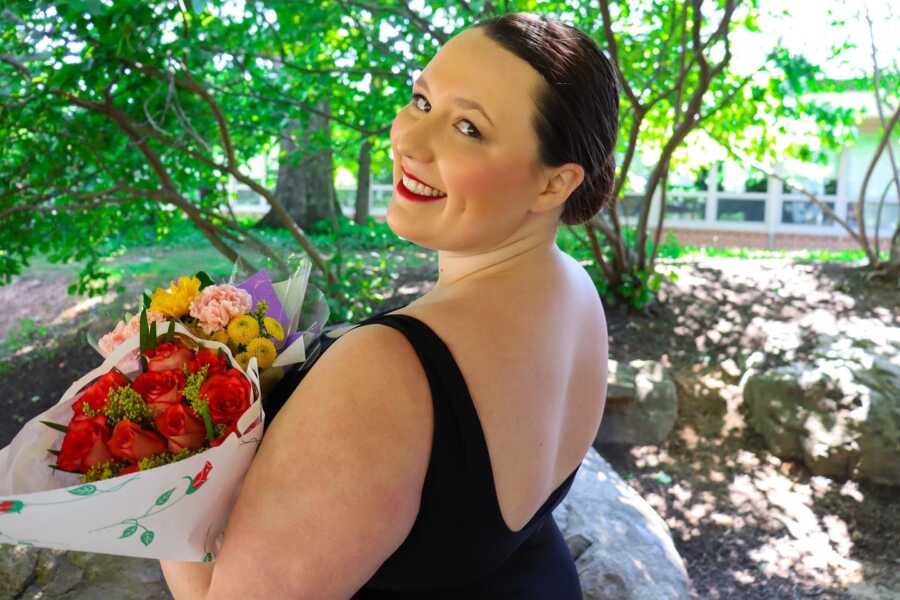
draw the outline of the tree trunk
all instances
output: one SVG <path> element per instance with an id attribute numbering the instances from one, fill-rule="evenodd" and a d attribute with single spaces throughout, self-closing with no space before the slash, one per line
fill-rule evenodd
<path id="1" fill-rule="evenodd" d="M 278 175 L 275 195 L 284 205 L 292 219 L 303 229 L 309 228 L 319 220 L 331 218 L 333 205 L 336 197 L 333 178 L 333 158 L 331 149 L 330 120 L 327 116 L 311 114 L 306 128 L 299 121 L 291 121 L 281 134 Z M 284 227 L 271 209 L 256 225 L 263 227 Z M 327 114 L 331 110 L 327 100 L 321 100 L 317 108 Z"/>
<path id="2" fill-rule="evenodd" d="M 360 146 L 357 177 L 357 186 L 355 204 L 355 213 L 354 222 L 358 225 L 366 225 L 369 215 L 369 210 L 371 162 L 371 144 L 369 140 L 365 139 Z"/>

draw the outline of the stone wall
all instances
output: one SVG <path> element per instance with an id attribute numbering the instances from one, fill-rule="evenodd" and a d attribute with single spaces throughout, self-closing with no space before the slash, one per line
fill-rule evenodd
<path id="1" fill-rule="evenodd" d="M 772 245 L 770 247 L 768 234 L 764 232 L 732 231 L 720 230 L 692 230 L 665 226 L 663 236 L 665 240 L 665 232 L 672 232 L 682 245 L 721 247 L 742 247 L 764 249 L 805 250 L 810 249 L 845 250 L 854 250 L 860 247 L 850 236 L 775 233 Z"/>

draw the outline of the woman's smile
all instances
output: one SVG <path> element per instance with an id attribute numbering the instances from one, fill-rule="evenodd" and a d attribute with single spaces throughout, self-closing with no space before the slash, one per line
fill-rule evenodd
<path id="1" fill-rule="evenodd" d="M 408 179 L 405 175 L 397 181 L 396 189 L 401 197 L 412 201 L 421 202 L 437 201 L 446 198 L 446 194 L 444 194 L 420 184 L 414 180 Z M 416 186 L 414 190 L 407 186 L 406 181 L 411 181 L 410 185 Z"/>

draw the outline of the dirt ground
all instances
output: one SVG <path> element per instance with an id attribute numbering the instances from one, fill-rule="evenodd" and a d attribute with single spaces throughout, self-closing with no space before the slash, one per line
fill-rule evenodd
<path id="1" fill-rule="evenodd" d="M 650 318 L 637 318 L 615 310 L 607 311 L 612 359 L 654 359 L 669 364 L 679 395 L 679 415 L 670 438 L 660 447 L 604 448 L 602 453 L 667 522 L 686 565 L 698 598 L 784 599 L 809 598 L 885 600 L 900 598 L 900 489 L 811 476 L 803 465 L 780 460 L 767 451 L 762 438 L 746 426 L 738 380 L 744 358 L 763 345 L 761 323 L 793 321 L 818 308 L 842 317 L 855 316 L 880 319 L 887 325 L 900 326 L 900 291 L 895 287 L 863 284 L 854 268 L 840 264 L 800 265 L 783 260 L 706 259 L 677 266 L 678 282 L 668 283 Z"/>
<path id="2" fill-rule="evenodd" d="M 796 598 L 882 600 L 900 598 L 900 490 L 810 476 L 802 465 L 781 461 L 767 452 L 761 438 L 746 426 L 737 381 L 743 361 L 764 342 L 761 321 L 791 321 L 819 308 L 844 317 L 853 315 L 884 320 L 886 325 L 900 326 L 900 289 L 862 284 L 854 268 L 842 264 L 803 265 L 784 260 L 703 259 L 664 266 L 678 272 L 678 281 L 665 283 L 660 299 L 648 315 L 636 316 L 615 308 L 607 308 L 611 358 L 622 361 L 638 358 L 660 360 L 669 368 L 679 391 L 679 416 L 670 439 L 660 447 L 603 447 L 600 451 L 669 524 L 678 550 L 685 560 L 697 599 L 790 599 Z M 87 328 L 98 328 L 100 305 L 65 296 L 68 275 L 60 271 L 27 275 L 0 289 L 0 304 L 19 307 L 16 312 L 0 315 L 0 341 L 16 328 L 17 320 L 26 317 L 50 328 L 46 336 L 14 351 L 0 348 L 0 410 L 11 417 L 0 420 L 0 447 L 8 442 L 23 423 L 52 404 L 75 378 L 100 364 L 100 357 L 84 342 Z M 434 273 L 427 270 L 404 273 L 396 281 L 396 295 L 375 310 L 390 310 L 419 296 L 433 285 Z"/>

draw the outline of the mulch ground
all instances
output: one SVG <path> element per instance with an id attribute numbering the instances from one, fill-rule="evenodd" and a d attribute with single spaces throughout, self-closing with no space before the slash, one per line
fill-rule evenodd
<path id="1" fill-rule="evenodd" d="M 599 448 L 605 457 L 669 524 L 677 548 L 685 561 L 697 598 L 764 599 L 812 598 L 886 600 L 900 597 L 900 489 L 812 477 L 802 465 L 777 459 L 767 451 L 761 438 L 746 426 L 737 379 L 744 361 L 766 339 L 760 323 L 798 319 L 813 310 L 824 309 L 840 317 L 856 316 L 881 319 L 886 325 L 900 326 L 899 289 L 865 281 L 853 267 L 839 264 L 801 265 L 782 260 L 705 259 L 677 264 L 678 281 L 665 283 L 659 301 L 645 316 L 612 307 L 606 308 L 612 360 L 653 359 L 667 365 L 679 391 L 679 415 L 673 432 L 662 446 Z M 96 306 L 76 308 L 76 302 L 59 292 L 61 274 L 21 278 L 0 289 L 0 303 L 8 306 L 28 291 L 28 317 L 45 325 L 57 320 L 46 337 L 15 353 L 0 349 L 0 410 L 9 417 L 0 420 L 0 447 L 8 442 L 24 422 L 52 405 L 76 378 L 100 364 L 100 358 L 84 339 L 88 324 L 95 320 Z M 431 286 L 435 273 L 426 269 L 404 273 L 394 283 L 396 295 L 374 310 L 391 310 L 419 296 Z M 0 340 L 12 330 L 13 321 L 0 321 Z M 58 318 L 69 309 L 68 319 Z"/>

